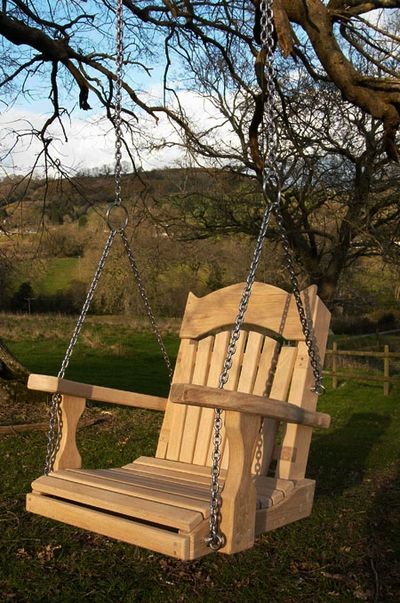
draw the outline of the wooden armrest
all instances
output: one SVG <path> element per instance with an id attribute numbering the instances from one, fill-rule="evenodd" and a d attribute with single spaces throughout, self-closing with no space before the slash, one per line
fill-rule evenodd
<path id="1" fill-rule="evenodd" d="M 30 374 L 28 381 L 28 389 L 37 390 L 51 393 L 55 393 L 102 402 L 155 410 L 164 411 L 166 406 L 167 401 L 165 398 L 143 394 L 86 384 L 63 379 L 56 377 L 37 374 Z"/>
<path id="2" fill-rule="evenodd" d="M 186 384 L 172 384 L 170 394 L 170 400 L 174 403 L 221 409 L 262 416 L 283 421 L 314 427 L 329 428 L 331 417 L 324 413 L 303 409 L 293 404 L 260 396 L 196 385 Z"/>

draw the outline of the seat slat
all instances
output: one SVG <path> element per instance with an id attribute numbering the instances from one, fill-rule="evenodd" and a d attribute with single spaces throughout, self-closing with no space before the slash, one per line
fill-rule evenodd
<path id="1" fill-rule="evenodd" d="M 210 467 L 173 461 L 165 459 L 141 456 L 134 461 L 135 466 L 137 464 L 145 466 L 151 466 L 161 471 L 161 472 L 171 470 L 180 472 L 187 475 L 206 476 L 210 479 Z M 222 478 L 226 473 L 223 469 L 221 473 Z"/>
<path id="2" fill-rule="evenodd" d="M 180 559 L 185 560 L 190 559 L 190 542 L 189 537 L 123 518 L 110 515 L 103 512 L 85 508 L 80 506 L 34 493 L 27 495 L 27 510 L 45 517 L 58 520 L 71 525 L 142 547 Z"/>
<path id="3" fill-rule="evenodd" d="M 136 463 L 130 463 L 129 465 L 125 465 L 119 470 L 129 471 L 139 475 L 151 478 L 157 478 L 170 481 L 174 481 L 178 483 L 188 483 L 210 489 L 211 476 L 206 476 L 190 475 L 185 473 L 171 470 L 165 470 L 161 473 L 159 468 L 155 468 L 149 465 L 147 466 L 143 466 Z"/>
<path id="4" fill-rule="evenodd" d="M 175 495 L 188 497 L 206 501 L 210 497 L 205 486 L 194 485 L 189 483 L 179 483 L 168 480 L 164 480 L 162 476 L 161 477 L 145 478 L 145 477 L 117 469 L 100 469 L 98 470 L 78 470 L 79 474 L 97 478 L 100 477 L 112 482 L 130 485 L 133 489 L 137 487 Z"/>
<path id="5" fill-rule="evenodd" d="M 106 491 L 96 487 L 69 481 L 48 475 L 38 478 L 33 484 L 33 491 L 94 507 L 106 510 L 110 512 L 171 527 L 185 531 L 190 531 L 204 520 L 201 513 L 160 503 L 115 492 Z"/>
<path id="6" fill-rule="evenodd" d="M 134 470 L 118 469 L 108 469 L 106 470 L 96 470 L 94 474 L 113 480 L 120 482 L 158 490 L 164 490 L 173 493 L 179 494 L 183 493 L 188 496 L 206 500 L 209 498 L 209 487 L 205 484 L 201 484 L 185 481 L 176 480 L 172 479 L 167 476 L 144 475 Z"/>
<path id="7" fill-rule="evenodd" d="M 209 514 L 209 501 L 205 499 L 198 499 L 190 496 L 184 492 L 180 493 L 157 490 L 152 488 L 139 486 L 133 486 L 127 483 L 122 483 L 99 475 L 80 472 L 80 470 L 66 470 L 56 472 L 51 474 L 52 477 L 64 479 L 78 484 L 79 483 L 94 486 L 110 492 L 117 492 L 139 498 L 200 512 L 206 518 Z"/>

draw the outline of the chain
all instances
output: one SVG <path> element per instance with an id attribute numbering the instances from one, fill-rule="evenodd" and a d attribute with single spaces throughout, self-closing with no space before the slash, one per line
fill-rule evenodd
<path id="1" fill-rule="evenodd" d="M 280 192 L 278 191 L 272 202 L 272 209 L 276 221 L 284 252 L 285 258 L 285 266 L 288 271 L 291 282 L 293 296 L 294 296 L 305 340 L 307 347 L 314 378 L 314 386 L 310 389 L 318 395 L 324 394 L 325 388 L 322 381 L 322 368 L 317 345 L 315 339 L 311 316 L 307 317 L 300 291 L 298 280 L 296 274 L 290 245 L 286 231 L 280 205 Z"/>
<path id="2" fill-rule="evenodd" d="M 274 31 L 272 5 L 272 0 L 264 1 L 260 3 L 261 15 L 261 36 L 262 46 L 266 49 L 265 74 L 263 89 L 265 110 L 264 115 L 265 123 L 264 128 L 266 141 L 265 158 L 265 164 L 269 174 L 274 175 L 278 172 L 275 163 L 277 140 L 274 116 L 274 98 L 276 92 L 272 59 L 274 44 L 273 35 Z M 229 378 L 229 372 L 232 366 L 233 360 L 248 304 L 257 269 L 259 264 L 264 242 L 272 211 L 272 205 L 267 203 L 265 210 L 245 285 L 241 298 L 238 313 L 232 331 L 223 368 L 219 380 L 219 388 L 223 389 Z M 219 531 L 219 513 L 221 501 L 219 480 L 222 454 L 221 450 L 223 421 L 222 420 L 222 409 L 217 408 L 214 412 L 213 447 L 211 458 L 212 462 L 211 469 L 210 525 L 209 535 L 206 539 L 207 545 L 213 550 L 218 550 L 224 545 L 224 537 Z"/>
<path id="3" fill-rule="evenodd" d="M 232 366 L 234 356 L 241 329 L 247 309 L 258 266 L 260 261 L 263 245 L 267 231 L 271 215 L 271 205 L 268 203 L 265 210 L 249 270 L 245 285 L 239 305 L 239 310 L 232 331 L 222 372 L 219 378 L 219 388 L 223 389 L 229 378 L 229 372 Z M 221 460 L 222 428 L 223 424 L 222 417 L 222 409 L 217 408 L 214 412 L 213 447 L 212 455 L 211 476 L 210 519 L 210 528 L 209 535 L 206 539 L 207 545 L 213 550 L 218 550 L 224 545 L 224 539 L 223 535 L 219 533 L 219 512 L 221 500 L 220 495 L 221 488 L 219 483 Z"/>
<path id="4" fill-rule="evenodd" d="M 127 237 L 124 229 L 120 233 L 125 248 L 128 256 L 129 262 L 131 266 L 146 312 L 154 334 L 160 348 L 168 373 L 170 381 L 172 381 L 173 370 L 172 365 L 165 346 L 148 297 L 134 254 Z"/>
<path id="5" fill-rule="evenodd" d="M 263 83 L 264 111 L 265 157 L 263 175 L 263 191 L 267 202 L 246 282 L 239 305 L 239 310 L 232 331 L 226 357 L 219 380 L 219 388 L 223 389 L 229 379 L 229 375 L 248 304 L 260 259 L 267 230 L 272 213 L 274 213 L 284 248 L 287 269 L 288 269 L 303 331 L 308 349 L 315 380 L 314 391 L 318 394 L 323 392 L 321 365 L 312 330 L 312 326 L 306 316 L 302 301 L 288 241 L 280 208 L 279 178 L 276 162 L 278 139 L 275 121 L 275 101 L 276 95 L 275 72 L 273 64 L 274 34 L 272 0 L 262 0 L 260 4 L 261 14 L 261 42 L 266 53 L 265 66 L 265 79 Z M 224 537 L 219 530 L 219 516 L 221 501 L 221 487 L 219 482 L 222 452 L 222 409 L 215 409 L 214 414 L 213 442 L 211 474 L 210 523 L 209 535 L 206 539 L 207 546 L 216 551 L 224 545 Z M 272 189 L 277 192 L 272 197 L 266 192 Z"/>
<path id="6" fill-rule="evenodd" d="M 275 79 L 275 71 L 272 60 L 274 49 L 274 34 L 272 0 L 262 0 L 260 5 L 261 13 L 261 42 L 266 52 L 265 69 L 266 79 L 264 87 L 264 112 L 266 145 L 263 175 L 263 191 L 265 199 L 271 204 L 284 250 L 285 262 L 291 282 L 292 290 L 295 299 L 298 312 L 309 355 L 314 377 L 314 386 L 311 390 L 320 395 L 325 391 L 322 381 L 322 372 L 321 363 L 314 335 L 311 319 L 307 318 L 300 292 L 298 280 L 295 272 L 293 259 L 280 205 L 280 186 L 276 158 L 278 143 L 277 129 L 275 123 L 275 110 L 277 93 Z"/>
<path id="7" fill-rule="evenodd" d="M 79 336 L 81 330 L 84 323 L 100 278 L 114 239 L 117 231 L 111 231 L 105 245 L 100 259 L 97 266 L 83 306 L 70 340 L 60 369 L 58 373 L 58 378 L 63 378 Z M 50 422 L 48 436 L 47 450 L 44 473 L 47 474 L 52 471 L 55 459 L 58 449 L 62 431 L 61 404 L 61 398 L 60 394 L 56 393 L 52 395 L 50 406 Z"/>
<path id="8" fill-rule="evenodd" d="M 122 204 L 122 189 L 121 185 L 122 163 L 122 120 L 121 116 L 122 106 L 123 37 L 123 0 L 117 0 L 116 13 L 116 72 L 114 124 L 115 132 L 115 199 L 107 212 L 107 221 L 110 231 L 80 314 L 67 348 L 58 376 L 63 379 L 80 333 L 93 299 L 94 294 L 103 271 L 108 256 L 117 232 L 121 235 L 132 269 L 152 327 L 162 352 L 167 368 L 170 379 L 172 378 L 172 366 L 155 319 L 133 252 L 126 236 L 126 229 L 128 221 L 128 212 Z M 47 439 L 47 449 L 44 472 L 47 476 L 53 469 L 55 460 L 61 439 L 62 427 L 61 394 L 55 393 L 51 396 L 49 428 Z M 114 208 L 119 208 L 123 211 L 122 224 L 118 227 L 112 225 L 111 213 Z"/>
<path id="9" fill-rule="evenodd" d="M 115 91 L 115 109 L 114 118 L 115 140 L 115 198 L 114 205 L 120 206 L 122 202 L 121 180 L 122 166 L 122 143 L 123 139 L 122 132 L 122 84 L 123 62 L 124 45 L 123 38 L 123 0 L 117 0 L 116 13 L 116 68 Z"/>
<path id="10" fill-rule="evenodd" d="M 260 9 L 261 15 L 260 20 L 261 32 L 260 36 L 263 49 L 265 52 L 265 61 L 263 87 L 262 91 L 264 104 L 263 121 L 263 138 L 265 146 L 264 153 L 264 174 L 268 172 L 271 182 L 276 186 L 278 181 L 277 176 L 278 172 L 276 164 L 276 159 L 278 148 L 278 144 L 277 129 L 275 123 L 275 110 L 277 93 L 275 79 L 275 71 L 273 63 L 274 43 L 274 32 L 272 0 L 262 0 L 260 4 Z"/>
<path id="11" fill-rule="evenodd" d="M 122 207 L 127 217 L 127 212 L 125 208 L 122 204 L 121 170 L 122 154 L 122 142 L 123 138 L 122 131 L 122 81 L 124 44 L 123 43 L 123 0 L 117 0 L 117 6 L 116 13 L 117 17 L 116 32 L 116 80 L 115 103 L 115 113 L 114 117 L 115 133 L 115 200 L 112 207 Z M 134 253 L 131 247 L 126 234 L 127 218 L 124 225 L 119 230 L 141 297 L 150 323 L 154 334 L 160 348 L 168 373 L 170 381 L 172 380 L 173 369 L 150 303 L 136 260 Z"/>

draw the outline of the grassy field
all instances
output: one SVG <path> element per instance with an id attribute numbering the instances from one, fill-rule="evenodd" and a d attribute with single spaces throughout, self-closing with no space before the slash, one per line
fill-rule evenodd
<path id="1" fill-rule="evenodd" d="M 53 258 L 48 261 L 47 269 L 43 279 L 37 283 L 37 288 L 39 293 L 50 294 L 54 294 L 61 290 L 67 289 L 73 279 L 78 279 L 78 274 L 79 258 L 72 257 L 68 258 Z"/>
<path id="2" fill-rule="evenodd" d="M 24 513 L 24 496 L 32 479 L 41 474 L 45 452 L 45 434 L 38 431 L 0 438 L 0 459 L 2 479 L 2 496 L 0 504 L 0 600 L 31 603 L 48 601 L 79 603 L 86 600 L 95 602 L 266 601 L 273 603 L 371 601 L 398 602 L 400 590 L 400 490 L 398 478 L 400 447 L 400 390 L 394 389 L 389 397 L 384 397 L 379 386 L 343 383 L 339 389 L 327 392 L 320 400 L 320 409 L 332 414 L 333 424 L 329 432 L 315 431 L 307 476 L 318 479 L 314 510 L 311 517 L 261 537 L 252 550 L 230 557 L 214 554 L 195 562 L 184 563 Z M 163 395 L 168 388 L 165 370 L 155 345 L 140 323 L 125 324 L 111 319 L 99 323 L 92 317 L 71 363 L 70 378 Z M 145 411 L 110 408 L 110 421 L 83 429 L 77 437 L 86 467 L 110 467 L 125 463 L 142 454 L 153 455 L 161 419 L 159 414 Z M 62 317 L 38 321 L 35 316 L 17 323 L 12 316 L 3 318 L 0 336 L 8 333 L 6 341 L 31 370 L 56 373 L 72 322 Z M 176 324 L 164 325 L 167 346 L 173 357 L 177 349 Z"/>

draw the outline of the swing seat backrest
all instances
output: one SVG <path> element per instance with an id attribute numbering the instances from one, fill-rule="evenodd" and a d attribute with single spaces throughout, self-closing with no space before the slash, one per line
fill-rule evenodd
<path id="1" fill-rule="evenodd" d="M 224 389 L 257 395 L 290 402 L 308 410 L 315 410 L 317 397 L 311 390 L 314 380 L 304 334 L 293 295 L 269 284 L 255 283 L 227 383 Z M 217 388 L 225 360 L 232 327 L 235 321 L 244 284 L 236 284 L 199 298 L 190 293 L 180 332 L 181 342 L 173 379 L 173 383 L 187 383 Z M 214 413 L 214 409 L 178 404 L 168 401 L 156 454 L 160 458 L 203 466 L 210 466 Z M 304 478 L 312 429 L 287 423 L 279 448 L 275 443 L 278 427 L 278 421 L 265 419 L 257 448 L 253 469 L 254 473 L 267 475 L 274 455 L 278 454 L 275 476 L 279 478 Z M 314 335 L 320 357 L 324 357 L 330 314 L 318 297 L 316 287 L 312 286 L 302 293 L 303 304 L 309 321 L 314 325 Z M 222 467 L 227 468 L 229 460 L 228 445 L 224 436 Z"/>

